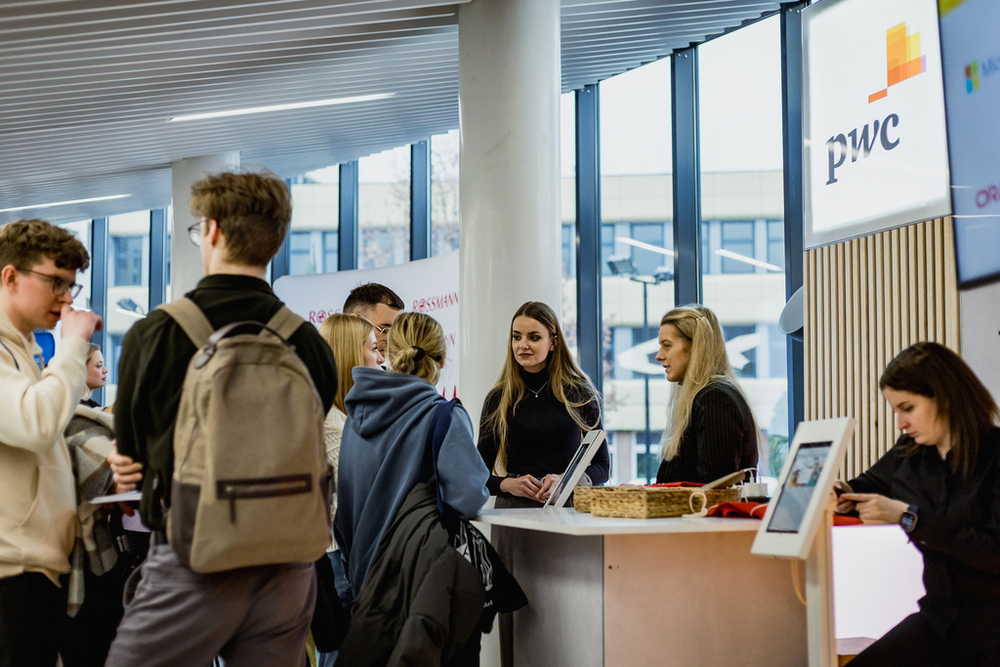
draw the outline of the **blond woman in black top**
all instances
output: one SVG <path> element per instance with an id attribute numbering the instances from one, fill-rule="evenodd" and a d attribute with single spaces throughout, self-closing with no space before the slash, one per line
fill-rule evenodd
<path id="1" fill-rule="evenodd" d="M 663 316 L 659 333 L 660 346 L 656 359 L 664 368 L 668 380 L 676 384 L 672 391 L 668 411 L 668 428 L 664 431 L 661 449 L 662 460 L 657 475 L 657 483 L 684 481 L 706 483 L 739 470 L 756 467 L 758 460 L 758 431 L 750 406 L 738 384 L 729 363 L 720 324 L 713 312 L 701 304 L 677 307 Z"/>
<path id="2" fill-rule="evenodd" d="M 1000 410 L 988 391 L 959 356 L 940 344 L 924 342 L 908 347 L 889 364 L 878 385 L 896 415 L 897 427 L 905 433 L 873 467 L 847 484 L 837 483 L 844 492 L 837 509 L 841 512 L 855 509 L 866 523 L 899 523 L 923 557 L 925 595 L 919 602 L 919 611 L 909 616 L 851 662 L 852 666 L 1000 666 L 1000 427 Z"/>

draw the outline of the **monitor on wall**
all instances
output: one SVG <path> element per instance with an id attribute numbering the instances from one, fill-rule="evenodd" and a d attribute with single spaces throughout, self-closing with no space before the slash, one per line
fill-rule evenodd
<path id="1" fill-rule="evenodd" d="M 938 19 L 937 0 L 825 0 L 803 10 L 803 151 L 806 248 L 812 248 L 947 215 L 951 212 L 950 180 Z"/>
<path id="2" fill-rule="evenodd" d="M 966 288 L 1000 280 L 1000 167 L 997 159 L 1000 154 L 1000 128 L 994 120 L 1000 105 L 1000 45 L 996 42 L 1000 29 L 1000 3 L 995 0 L 948 0 L 940 4 L 940 25 L 950 161 L 953 187 L 955 245 L 959 286 Z"/>

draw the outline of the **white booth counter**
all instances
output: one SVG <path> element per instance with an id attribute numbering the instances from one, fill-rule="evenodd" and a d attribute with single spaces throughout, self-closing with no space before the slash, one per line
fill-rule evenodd
<path id="1" fill-rule="evenodd" d="M 507 564 L 527 595 L 530 605 L 514 614 L 514 667 L 561 667 L 679 665 L 798 667 L 807 664 L 806 607 L 798 600 L 793 585 L 791 561 L 751 555 L 750 550 L 761 521 L 751 519 L 710 518 L 626 519 L 601 518 L 569 509 L 484 509 L 478 522 L 517 529 L 512 562 Z"/>

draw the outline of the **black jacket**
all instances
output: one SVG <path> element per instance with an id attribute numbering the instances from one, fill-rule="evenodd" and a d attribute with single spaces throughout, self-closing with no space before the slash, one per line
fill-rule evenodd
<path id="1" fill-rule="evenodd" d="M 941 637 L 952 631 L 964 652 L 973 653 L 1000 645 L 1000 428 L 994 428 L 981 438 L 975 471 L 967 478 L 951 473 L 949 461 L 941 459 L 935 447 L 915 445 L 907 434 L 870 469 L 848 483 L 855 492 L 879 494 L 917 506 L 917 522 L 909 538 L 923 556 L 925 595 L 919 602 L 921 614 Z"/>
<path id="2" fill-rule="evenodd" d="M 148 317 L 135 323 L 124 338 L 118 372 L 118 390 L 114 413 L 118 450 L 144 465 L 140 511 L 143 522 L 152 529 L 163 530 L 166 524 L 161 501 L 168 503 L 173 471 L 173 444 L 174 426 L 188 365 L 197 350 L 180 326 L 164 311 L 154 310 Z M 215 329 L 240 320 L 268 321 L 283 305 L 267 283 L 255 277 L 219 274 L 204 277 L 188 295 L 202 310 Z M 288 339 L 309 370 L 326 412 L 330 410 L 337 388 L 337 376 L 331 349 L 314 327 L 306 322 Z"/>
<path id="3" fill-rule="evenodd" d="M 486 596 L 481 574 L 452 547 L 448 531 L 443 527 L 438 511 L 435 486 L 420 482 L 408 495 L 377 551 L 359 596 L 354 604 L 348 633 L 341 647 L 336 664 L 357 667 L 393 665 L 445 665 L 454 657 L 471 638 L 475 642 Z"/>
<path id="4" fill-rule="evenodd" d="M 681 438 L 677 457 L 669 461 L 662 461 L 657 474 L 656 483 L 664 483 L 681 481 L 707 483 L 738 470 L 755 467 L 758 462 L 758 436 L 751 410 L 739 390 L 728 382 L 716 381 L 708 384 L 695 396 L 689 422 Z"/>

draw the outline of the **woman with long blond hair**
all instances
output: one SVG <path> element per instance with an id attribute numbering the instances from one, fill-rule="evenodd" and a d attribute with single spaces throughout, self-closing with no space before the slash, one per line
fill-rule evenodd
<path id="1" fill-rule="evenodd" d="M 487 486 L 496 499 L 496 508 L 538 507 L 546 500 L 580 445 L 584 433 L 602 426 L 600 403 L 594 385 L 576 364 L 570 354 L 555 314 L 549 306 L 540 302 L 526 302 L 518 308 L 512 319 L 505 362 L 497 382 L 484 401 L 480 426 L 478 448 L 486 465 L 491 471 Z M 599 485 L 607 481 L 610 474 L 610 456 L 604 443 L 586 470 L 583 484 Z M 511 613 L 499 614 L 499 638 L 502 667 L 513 665 L 513 621 Z M 493 526 L 491 542 L 508 567 L 513 567 L 515 529 Z"/>
<path id="2" fill-rule="evenodd" d="M 664 432 L 661 445 L 661 463 L 657 475 L 657 483 L 684 481 L 706 483 L 728 474 L 757 465 L 759 434 L 751 408 L 736 379 L 730 366 L 720 325 L 714 313 L 701 304 L 676 307 L 662 317 L 659 335 L 660 346 L 656 358 L 664 368 L 668 381 L 675 383 L 668 408 L 668 427 Z"/>
<path id="3" fill-rule="evenodd" d="M 497 382 L 484 401 L 478 446 L 485 463 L 492 471 L 487 485 L 492 495 L 499 496 L 497 507 L 536 506 L 545 501 L 578 448 L 585 433 L 602 426 L 600 404 L 593 384 L 576 364 L 566 346 L 557 318 L 550 307 L 540 302 L 526 302 L 516 311 L 512 320 L 505 364 Z M 609 477 L 610 461 L 607 446 L 603 444 L 585 473 L 590 484 L 604 484 Z"/>
<path id="4" fill-rule="evenodd" d="M 384 360 L 378 349 L 373 325 L 361 318 L 340 314 L 334 314 L 325 319 L 318 331 L 331 348 L 336 363 L 337 379 L 337 392 L 324 424 L 324 440 L 326 455 L 335 483 L 338 479 L 340 451 L 344 425 L 347 418 L 345 398 L 354 384 L 352 372 L 355 367 L 379 369 Z M 335 595 L 345 610 L 350 604 L 349 585 L 336 541 L 332 540 L 327 554 L 333 574 L 333 591 L 329 590 L 329 582 L 321 571 L 317 570 L 319 590 L 328 601 L 332 601 Z M 337 655 L 336 651 L 324 652 L 317 650 L 317 667 L 329 667 L 333 665 Z M 334 492 L 331 502 L 331 521 L 336 517 L 337 499 Z M 332 625 L 337 617 L 334 613 L 334 617 L 326 620 Z"/>

